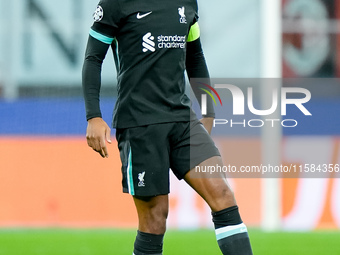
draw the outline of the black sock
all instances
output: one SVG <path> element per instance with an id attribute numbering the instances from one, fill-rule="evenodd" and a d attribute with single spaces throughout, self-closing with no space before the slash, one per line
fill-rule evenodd
<path id="1" fill-rule="evenodd" d="M 159 235 L 146 233 L 138 231 L 137 230 L 137 234 L 136 239 L 134 245 L 134 255 L 147 255 L 151 254 L 156 255 L 162 255 L 163 245 L 163 239 L 164 235 Z"/>
<path id="2" fill-rule="evenodd" d="M 247 230 L 246 226 L 242 221 L 237 206 L 235 206 L 216 212 L 212 213 L 214 225 L 215 225 L 216 239 L 217 237 L 218 244 L 221 250 L 224 255 L 253 255 L 252 251 Z"/>

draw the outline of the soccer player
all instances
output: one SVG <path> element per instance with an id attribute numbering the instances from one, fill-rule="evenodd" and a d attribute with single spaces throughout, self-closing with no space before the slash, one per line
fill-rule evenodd
<path id="1" fill-rule="evenodd" d="M 222 165 L 222 159 L 209 134 L 213 125 L 214 111 L 212 102 L 208 99 L 206 115 L 199 121 L 191 109 L 189 99 L 185 93 L 185 69 L 190 78 L 210 78 L 201 46 L 198 19 L 197 0 L 101 0 L 94 14 L 94 23 L 90 30 L 83 69 L 83 87 L 88 125 L 86 134 L 88 145 L 103 157 L 108 157 L 106 142 L 111 144 L 109 127 L 102 119 L 99 102 L 99 96 L 101 81 L 101 66 L 110 45 L 113 51 L 118 75 L 118 96 L 114 111 L 113 126 L 116 130 L 116 135 L 122 163 L 123 191 L 132 195 L 138 215 L 139 224 L 133 252 L 135 255 L 162 254 L 163 240 L 168 212 L 169 176 L 170 168 L 179 179 L 184 179 L 210 206 L 219 246 L 223 254 L 238 255 L 248 255 L 252 253 L 246 226 L 242 222 L 234 196 L 224 176 L 217 178 L 195 178 L 190 173 L 197 166 Z M 196 97 L 200 98 L 200 91 L 193 86 Z"/>

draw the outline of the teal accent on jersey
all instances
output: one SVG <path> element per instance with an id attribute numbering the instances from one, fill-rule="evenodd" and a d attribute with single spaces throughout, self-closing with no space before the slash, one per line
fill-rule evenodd
<path id="1" fill-rule="evenodd" d="M 117 39 L 115 38 L 113 42 L 114 42 L 115 48 L 114 59 L 115 57 L 115 62 L 117 73 L 119 72 L 120 63 L 118 55 L 119 53 L 119 44 Z"/>
<path id="2" fill-rule="evenodd" d="M 127 172 L 127 176 L 128 186 L 129 194 L 134 195 L 135 195 L 134 185 L 133 180 L 133 174 L 132 169 L 133 171 L 132 162 L 132 155 L 131 148 L 130 148 L 128 160 Z"/>
<path id="3" fill-rule="evenodd" d="M 91 28 L 89 34 L 94 38 L 106 44 L 110 45 L 113 41 L 114 39 L 103 35 L 97 32 L 92 29 Z"/>

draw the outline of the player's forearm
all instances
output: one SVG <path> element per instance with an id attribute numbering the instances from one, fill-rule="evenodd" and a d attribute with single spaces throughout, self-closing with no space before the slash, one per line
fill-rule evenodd
<path id="1" fill-rule="evenodd" d="M 101 78 L 100 77 L 101 67 L 100 67 L 92 61 L 90 60 L 85 60 L 83 67 L 82 77 L 83 92 L 85 103 L 86 112 L 86 116 L 87 120 L 88 120 L 95 117 L 101 117 L 100 105 L 99 103 L 100 85 L 101 81 L 100 83 Z"/>
<path id="2" fill-rule="evenodd" d="M 108 46 L 98 41 L 90 36 L 88 41 L 83 68 L 82 75 L 82 83 L 84 99 L 85 99 L 86 115 L 87 120 L 96 117 L 102 117 L 100 109 L 99 99 L 101 83 L 101 67 L 107 51 Z"/>
<path id="3" fill-rule="evenodd" d="M 201 45 L 200 39 L 195 40 L 195 41 L 187 43 L 187 49 L 186 68 L 189 80 L 193 78 L 202 78 L 202 81 L 210 86 L 210 77 Z M 215 112 L 213 106 L 213 102 L 211 98 L 207 96 L 207 114 L 202 117 L 210 117 L 215 118 Z M 198 100 L 200 107 L 202 107 L 201 102 L 201 96 L 206 93 L 196 84 L 191 84 L 195 96 Z M 209 88 L 207 90 L 211 91 Z"/>

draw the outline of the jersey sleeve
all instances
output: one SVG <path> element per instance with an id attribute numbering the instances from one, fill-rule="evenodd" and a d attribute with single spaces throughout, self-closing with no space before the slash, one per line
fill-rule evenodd
<path id="1" fill-rule="evenodd" d="M 186 69 L 191 86 L 196 98 L 202 110 L 201 96 L 206 92 L 212 93 L 210 87 L 211 85 L 209 72 L 206 63 L 200 39 L 200 29 L 197 20 L 191 27 L 187 39 L 186 64 Z M 211 97 L 207 97 L 207 110 L 203 117 L 215 117 L 215 113 L 213 105 L 213 101 Z M 199 79 L 208 85 L 209 89 L 203 90 L 192 80 Z"/>
<path id="2" fill-rule="evenodd" d="M 122 17 L 121 18 L 122 14 L 119 2 L 119 0 L 101 0 L 97 6 L 95 11 L 93 15 L 94 22 L 90 30 L 90 36 L 106 44 L 111 44 L 119 29 Z"/>
<path id="3" fill-rule="evenodd" d="M 101 113 L 99 99 L 101 84 L 101 67 L 110 45 L 111 45 L 119 29 L 121 17 L 119 4 L 118 0 L 101 0 L 98 5 L 93 15 L 94 23 L 90 30 L 90 33 L 86 49 L 85 58 L 82 73 L 82 83 L 84 99 L 85 100 L 86 116 L 87 120 L 97 117 L 102 117 Z"/>
<path id="4" fill-rule="evenodd" d="M 196 1 L 196 3 L 194 17 L 191 23 L 191 24 L 188 35 L 187 40 L 187 42 L 191 42 L 197 40 L 200 36 L 200 30 L 198 22 L 199 18 L 198 11 L 198 6 Z"/>

